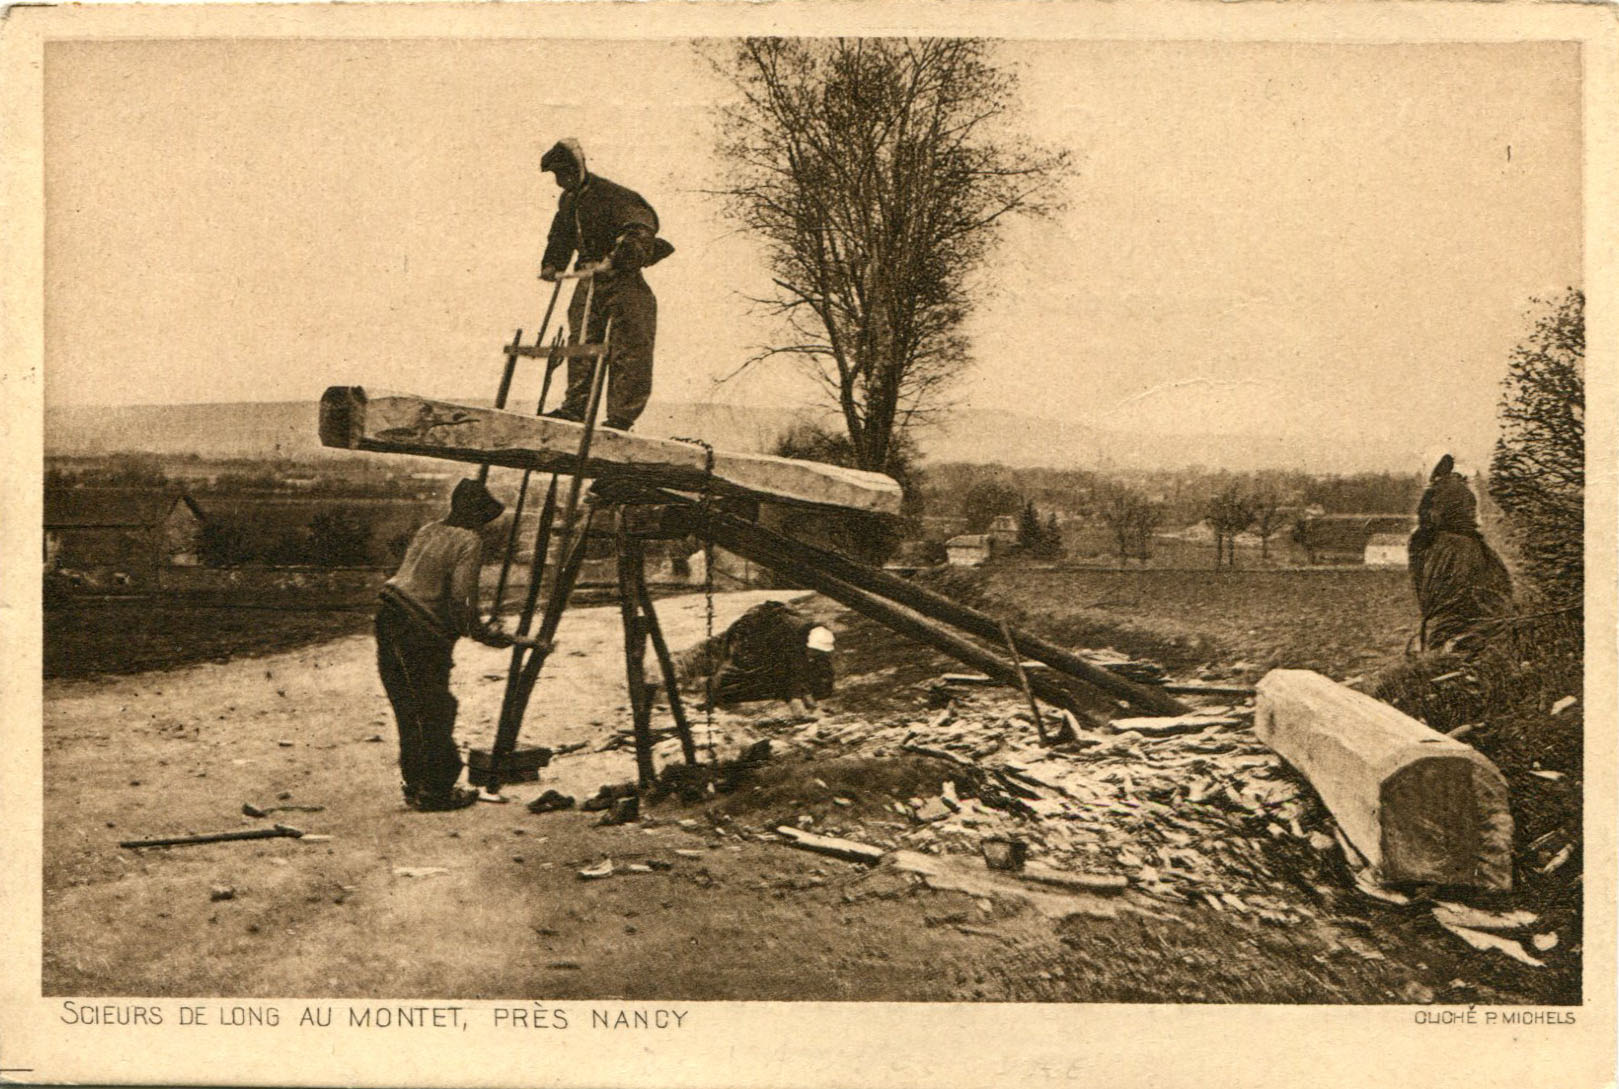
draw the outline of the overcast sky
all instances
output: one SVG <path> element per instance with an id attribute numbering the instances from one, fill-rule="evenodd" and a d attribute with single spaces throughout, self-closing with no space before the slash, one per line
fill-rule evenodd
<path id="1" fill-rule="evenodd" d="M 713 388 L 771 330 L 742 300 L 764 288 L 758 249 L 723 220 L 704 190 L 720 182 L 709 116 L 726 89 L 687 42 L 441 41 L 53 42 L 46 65 L 47 404 L 316 399 L 327 384 L 362 384 L 446 397 L 490 396 L 512 328 L 537 326 L 546 288 L 534 276 L 557 191 L 537 159 L 558 136 L 578 136 L 597 172 L 641 191 L 656 207 L 677 254 L 648 274 L 660 301 L 655 400 L 799 404 L 804 387 L 768 374 Z M 997 47 L 1021 77 L 1022 125 L 1035 139 L 1073 152 L 1067 211 L 1052 221 L 1011 225 L 978 288 L 962 401 L 1112 429 L 1262 431 L 1317 442 L 1487 449 L 1507 350 L 1525 332 L 1528 300 L 1581 282 L 1579 55 L 1574 44 L 1404 45 L 1016 42 Z"/>

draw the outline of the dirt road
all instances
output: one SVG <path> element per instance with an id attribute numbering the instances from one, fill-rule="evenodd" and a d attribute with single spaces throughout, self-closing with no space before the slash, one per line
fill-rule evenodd
<path id="1" fill-rule="evenodd" d="M 874 869 L 791 850 L 766 833 L 780 819 L 851 825 L 894 837 L 894 801 L 939 793 L 949 765 L 899 752 L 851 756 L 834 746 L 780 746 L 778 756 L 737 792 L 689 806 L 672 799 L 650 807 L 641 825 L 597 827 L 595 813 L 529 814 L 522 803 L 550 786 L 580 798 L 634 774 L 630 751 L 592 751 L 628 724 L 617 606 L 572 611 L 525 724 L 525 740 L 555 747 L 585 741 L 587 749 L 555 760 L 542 782 L 507 788 L 515 802 L 438 815 L 405 811 L 398 798 L 394 725 L 374 668 L 372 639 L 361 635 L 270 656 L 113 678 L 46 683 L 44 993 L 65 995 L 950 1000 L 1410 1002 L 1412 996 L 1486 997 L 1459 985 L 1453 957 L 1346 938 L 1336 921 L 1277 929 L 1207 909 L 1120 910 L 1075 897 L 1071 913 L 1039 911 L 1026 899 L 982 889 L 943 892 L 888 864 Z M 930 714 L 915 682 L 939 663 L 815 600 L 808 604 L 838 627 L 844 683 L 828 712 L 923 719 Z M 507 654 L 463 642 L 455 674 L 463 741 L 487 745 L 498 709 Z M 121 839 L 261 826 L 240 813 L 243 804 L 323 807 L 272 815 L 330 841 L 265 840 L 157 850 L 119 850 Z M 778 704 L 718 716 L 716 747 L 722 757 L 756 736 L 790 737 Z M 660 603 L 671 644 L 683 647 L 703 634 L 700 596 Z M 718 626 L 771 595 L 754 592 L 720 595 Z M 576 871 L 611 858 L 615 876 L 584 882 Z"/>

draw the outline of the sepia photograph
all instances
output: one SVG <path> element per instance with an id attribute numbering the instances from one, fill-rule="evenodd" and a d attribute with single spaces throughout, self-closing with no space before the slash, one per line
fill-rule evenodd
<path id="1" fill-rule="evenodd" d="M 260 9 L 12 11 L 5 63 L 34 82 L 7 92 L 8 220 L 19 226 L 5 293 L 36 324 L 8 329 L 8 443 L 5 609 L 30 616 L 6 677 L 6 794 L 31 810 L 7 837 L 14 985 L 0 1029 L 0 1080 L 331 1084 L 788 1085 L 1191 1083 L 1169 1016 L 1228 1049 L 1250 1015 L 1306 1070 L 1311 1032 L 1394 1040 L 1321 1081 L 1350 1084 L 1435 1050 L 1512 1056 L 1470 1077 L 1408 1065 L 1406 1084 L 1605 1084 L 1613 1068 L 1613 450 L 1611 116 L 1592 113 L 1614 74 L 1612 14 L 1444 4 L 1464 17 L 1446 34 L 1405 5 L 1305 27 L 1189 3 L 1190 31 L 1078 4 L 898 7 L 532 4 Z M 1011 1041 L 950 1073 L 951 1024 Z M 1121 1036 L 1159 1031 L 1174 1074 L 1159 1082 Z M 1594 444 L 1586 440 L 1588 299 L 1608 353 L 1591 370 Z M 412 1066 L 475 1041 L 460 1073 Z M 1040 1059 L 1018 1063 L 1020 1011 Z"/>

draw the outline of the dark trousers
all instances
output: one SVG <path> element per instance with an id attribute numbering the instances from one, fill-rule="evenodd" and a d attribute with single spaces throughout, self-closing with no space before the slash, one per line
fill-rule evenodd
<path id="1" fill-rule="evenodd" d="M 600 343 L 611 319 L 609 383 L 606 396 L 605 426 L 626 431 L 644 411 L 651 392 L 657 305 L 655 297 L 639 272 L 601 278 L 594 289 L 587 342 Z M 561 411 L 566 417 L 582 420 L 586 414 L 591 380 L 592 360 L 569 360 L 567 391 Z M 567 314 L 572 331 L 583 327 L 586 288 L 575 291 Z"/>
<path id="2" fill-rule="evenodd" d="M 400 745 L 399 762 L 405 789 L 424 795 L 445 793 L 454 785 L 464 765 L 452 738 L 458 703 L 449 688 L 453 643 L 426 628 L 396 605 L 385 601 L 376 616 L 376 633 L 379 672 L 396 716 Z"/>

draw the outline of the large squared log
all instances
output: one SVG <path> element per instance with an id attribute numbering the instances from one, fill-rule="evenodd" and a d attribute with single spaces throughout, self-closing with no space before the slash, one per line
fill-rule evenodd
<path id="1" fill-rule="evenodd" d="M 1257 685 L 1256 734 L 1309 780 L 1350 843 L 1369 861 L 1373 878 L 1384 883 L 1431 883 L 1507 891 L 1512 887 L 1512 824 L 1505 781 L 1496 766 L 1471 747 L 1437 732 L 1392 707 L 1308 670 L 1273 670 Z"/>
<path id="2" fill-rule="evenodd" d="M 326 391 L 320 403 L 320 438 L 327 447 L 407 454 L 549 472 L 577 473 L 596 479 L 622 479 L 685 491 L 701 491 L 708 479 L 705 450 L 696 444 L 598 428 L 586 464 L 579 465 L 577 455 L 583 426 L 571 422 L 428 399 L 406 394 L 335 385 Z M 902 489 L 884 474 L 759 454 L 714 451 L 712 492 L 805 506 L 897 515 Z"/>

